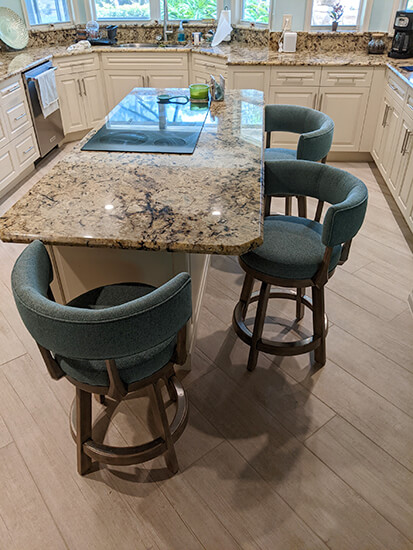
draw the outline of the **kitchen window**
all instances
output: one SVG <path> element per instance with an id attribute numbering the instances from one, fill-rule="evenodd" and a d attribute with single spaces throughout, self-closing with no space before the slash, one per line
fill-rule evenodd
<path id="1" fill-rule="evenodd" d="M 31 26 L 44 25 L 60 23 L 66 23 L 71 21 L 70 11 L 66 0 L 26 0 L 26 8 L 28 20 Z"/>
<path id="2" fill-rule="evenodd" d="M 406 9 L 411 10 L 413 10 L 413 0 L 407 0 Z"/>
<path id="3" fill-rule="evenodd" d="M 343 27 L 347 29 L 357 29 L 360 25 L 360 18 L 363 4 L 362 0 L 310 0 L 311 10 L 311 28 L 323 28 L 327 27 L 331 28 L 333 20 L 331 16 L 333 11 L 337 12 L 341 11 L 339 7 L 340 5 L 342 8 L 342 15 L 338 21 L 339 27 Z M 334 10 L 334 8 L 339 8 L 338 10 Z"/>
<path id="4" fill-rule="evenodd" d="M 259 23 L 264 24 L 268 24 L 269 20 L 270 0 L 243 0 L 242 7 L 242 20 L 245 21 Z"/>
<path id="5" fill-rule="evenodd" d="M 217 4 L 216 0 L 168 0 L 168 20 L 192 20 L 213 19 L 217 19 Z M 161 17 L 163 20 L 163 1 L 161 0 Z"/>
<path id="6" fill-rule="evenodd" d="M 113 20 L 123 19 L 140 20 L 146 20 L 150 19 L 150 4 L 149 0 L 95 0 L 95 5 L 96 19 L 100 20 L 104 19 Z"/>

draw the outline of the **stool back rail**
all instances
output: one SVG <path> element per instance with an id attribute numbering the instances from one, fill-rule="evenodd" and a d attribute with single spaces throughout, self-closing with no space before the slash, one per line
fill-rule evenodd
<path id="1" fill-rule="evenodd" d="M 255 368 L 260 351 L 278 356 L 291 356 L 314 351 L 315 367 L 322 367 L 326 361 L 326 348 L 325 343 L 328 330 L 328 320 L 325 314 L 324 287 L 330 277 L 334 274 L 336 266 L 342 264 L 347 260 L 352 240 L 362 225 L 367 205 L 367 189 L 361 181 L 344 171 L 318 163 L 303 161 L 276 161 L 265 163 L 265 193 L 269 200 L 281 191 L 287 195 L 296 195 L 315 198 L 319 200 L 314 222 L 309 223 L 307 233 L 319 240 L 320 250 L 324 250 L 318 265 L 308 277 L 294 277 L 294 260 L 292 260 L 288 276 L 278 276 L 278 272 L 282 273 L 283 266 L 277 264 L 277 246 L 268 253 L 271 243 L 265 242 L 269 237 L 269 224 L 273 221 L 281 226 L 285 220 L 287 224 L 302 224 L 302 217 L 272 216 L 264 220 L 264 245 L 240 257 L 238 262 L 246 273 L 240 297 L 233 314 L 233 327 L 238 336 L 250 347 L 248 362 L 248 371 Z M 312 311 L 313 329 L 313 336 L 292 342 L 276 342 L 262 338 L 268 302 L 272 298 L 282 298 L 296 301 L 296 323 L 302 319 L 305 306 Z M 258 301 L 253 331 L 249 330 L 245 322 L 249 305 Z M 318 223 L 321 217 L 322 207 L 325 202 L 331 205 L 327 211 L 322 226 Z M 293 289 L 287 292 L 271 291 L 271 285 Z M 260 292 L 252 293 L 255 279 L 261 281 Z M 281 247 L 285 246 L 284 238 L 289 238 L 281 233 L 277 237 Z M 304 294 L 305 287 L 312 287 L 312 300 Z M 295 243 L 288 241 L 293 257 Z"/>
<path id="2" fill-rule="evenodd" d="M 275 153 L 277 160 L 292 160 L 291 153 L 294 153 L 295 159 L 300 160 L 320 161 L 325 164 L 332 144 L 334 132 L 334 123 L 330 117 L 324 113 L 310 108 L 292 105 L 266 105 L 265 110 L 265 121 L 266 145 L 265 160 L 271 161 Z M 282 149 L 271 148 L 271 132 L 287 132 L 300 134 L 296 152 Z M 306 217 L 306 202 L 305 197 L 298 197 L 298 212 L 300 217 Z M 287 196 L 285 204 L 285 215 L 291 215 L 292 209 L 292 196 Z M 266 211 L 265 216 L 271 213 Z"/>
<path id="3" fill-rule="evenodd" d="M 113 465 L 127 465 L 139 463 L 164 454 L 167 466 L 173 474 L 177 472 L 178 465 L 174 444 L 183 432 L 188 421 L 188 401 L 185 393 L 175 374 L 174 364 L 183 364 L 186 359 L 186 324 L 191 315 L 191 282 L 188 274 L 181 273 L 158 289 L 133 283 L 114 285 L 93 290 L 79 298 L 93 296 L 113 287 L 119 303 L 93 309 L 72 305 L 78 298 L 66 305 L 56 304 L 50 287 L 53 277 L 52 267 L 46 249 L 40 241 L 35 241 L 26 248 L 16 262 L 12 275 L 12 288 L 17 307 L 26 327 L 37 342 L 41 354 L 51 377 L 56 380 L 65 377 L 76 387 L 76 394 L 70 412 L 70 424 L 72 436 L 76 443 L 78 472 L 82 475 L 90 471 L 92 460 Z M 153 386 L 156 407 L 162 424 L 163 434 L 148 443 L 126 447 L 109 446 L 92 439 L 91 394 L 99 395 L 101 403 L 105 403 L 105 395 L 118 402 L 143 388 Z M 125 383 L 125 370 L 118 366 L 123 359 L 162 346 L 167 342 L 167 361 L 161 354 L 160 364 L 156 363 L 156 354 L 151 372 L 142 370 L 139 364 L 134 365 Z M 98 361 L 105 372 L 99 371 L 100 381 L 103 375 L 107 383 L 93 383 L 92 377 L 83 370 L 65 372 L 67 357 L 75 362 Z M 176 410 L 173 421 L 169 424 L 161 391 L 162 383 L 166 386 L 171 401 L 175 403 Z M 122 292 L 134 290 L 141 296 L 133 300 L 126 299 L 122 301 Z"/>

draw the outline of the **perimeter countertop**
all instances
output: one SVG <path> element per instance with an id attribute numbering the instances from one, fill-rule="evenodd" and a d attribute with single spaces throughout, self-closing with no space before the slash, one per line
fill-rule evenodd
<path id="1" fill-rule="evenodd" d="M 85 53 L 104 52 L 153 52 L 162 52 L 166 54 L 176 52 L 196 52 L 204 55 L 217 57 L 226 61 L 228 65 L 257 65 L 304 66 L 308 65 L 329 66 L 369 66 L 373 67 L 384 66 L 389 66 L 409 84 L 413 86 L 413 78 L 412 73 L 401 70 L 400 66 L 413 64 L 413 60 L 390 60 L 387 55 L 372 55 L 359 51 L 334 51 L 323 53 L 298 52 L 294 53 L 280 53 L 270 48 L 247 46 L 234 43 L 228 45 L 222 45 L 214 48 L 208 47 L 179 46 L 166 48 L 158 47 L 140 49 L 96 46 L 84 51 L 73 51 L 69 53 L 66 46 L 53 46 L 38 48 L 29 48 L 20 52 L 0 53 L 0 81 L 25 70 L 30 67 L 48 59 L 81 55 Z"/>
<path id="2" fill-rule="evenodd" d="M 47 244 L 224 254 L 240 254 L 262 243 L 262 193 L 263 93 L 255 90 L 236 90 L 227 92 L 225 102 L 213 103 L 193 155 L 137 153 L 117 153 L 80 151 L 81 147 L 96 130 L 89 134 L 0 219 L 0 237 L 3 241 L 28 243 L 38 238 Z M 152 93 L 157 95 L 161 90 L 137 87 L 132 94 Z M 176 94 L 188 93 L 186 89 L 176 89 Z"/>

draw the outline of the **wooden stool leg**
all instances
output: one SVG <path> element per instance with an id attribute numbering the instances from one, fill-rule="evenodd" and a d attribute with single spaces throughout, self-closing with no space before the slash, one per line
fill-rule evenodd
<path id="1" fill-rule="evenodd" d="M 242 304 L 242 315 L 244 319 L 246 315 L 253 288 L 254 282 L 254 278 L 251 274 L 246 273 L 241 293 L 240 301 Z"/>
<path id="2" fill-rule="evenodd" d="M 307 201 L 305 196 L 299 196 L 297 197 L 298 209 L 298 216 L 301 217 L 306 218 L 307 216 Z"/>
<path id="3" fill-rule="evenodd" d="M 315 366 L 320 367 L 324 366 L 326 362 L 326 346 L 325 323 L 324 319 L 325 315 L 324 287 L 318 288 L 314 286 L 312 287 L 313 309 L 313 318 L 314 336 L 321 336 L 320 344 L 314 351 Z"/>
<path id="4" fill-rule="evenodd" d="M 269 283 L 263 282 L 261 286 L 257 309 L 252 338 L 247 367 L 248 371 L 253 371 L 255 368 L 257 363 L 259 351 L 257 349 L 257 343 L 261 338 L 263 330 L 271 286 Z"/>
<path id="5" fill-rule="evenodd" d="M 167 450 L 165 457 L 166 464 L 171 473 L 174 474 L 178 472 L 179 467 L 175 451 L 173 442 L 171 437 L 170 428 L 162 395 L 160 385 L 162 380 L 159 380 L 153 384 L 156 400 L 162 424 L 164 432 L 164 437 L 166 442 Z"/>
<path id="6" fill-rule="evenodd" d="M 90 439 L 92 435 L 91 412 L 91 394 L 76 387 L 76 435 L 77 457 L 77 468 L 80 475 L 84 475 L 90 470 L 92 462 L 90 457 L 85 454 L 83 450 L 83 444 Z"/>
<path id="7" fill-rule="evenodd" d="M 285 215 L 287 216 L 291 216 L 292 210 L 292 198 L 291 196 L 285 198 Z"/>
<path id="8" fill-rule="evenodd" d="M 304 317 L 304 305 L 301 300 L 304 295 L 306 289 L 302 288 L 297 288 L 296 291 L 297 291 L 296 306 L 296 320 L 299 321 Z"/>
<path id="9" fill-rule="evenodd" d="M 264 217 L 269 216 L 271 211 L 271 201 L 272 197 L 267 195 L 264 198 Z"/>

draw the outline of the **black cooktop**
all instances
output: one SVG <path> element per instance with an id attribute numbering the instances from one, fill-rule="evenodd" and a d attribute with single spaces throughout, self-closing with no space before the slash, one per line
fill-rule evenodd
<path id="1" fill-rule="evenodd" d="M 107 117 L 104 125 L 87 142 L 81 149 L 85 151 L 105 151 L 192 154 L 195 148 L 209 110 L 209 103 L 192 103 L 187 94 L 177 96 L 176 90 L 166 90 L 163 95 L 158 97 L 154 90 L 150 93 L 148 89 L 135 89 L 116 106 Z M 169 95 L 170 99 L 166 99 L 164 95 Z"/>

